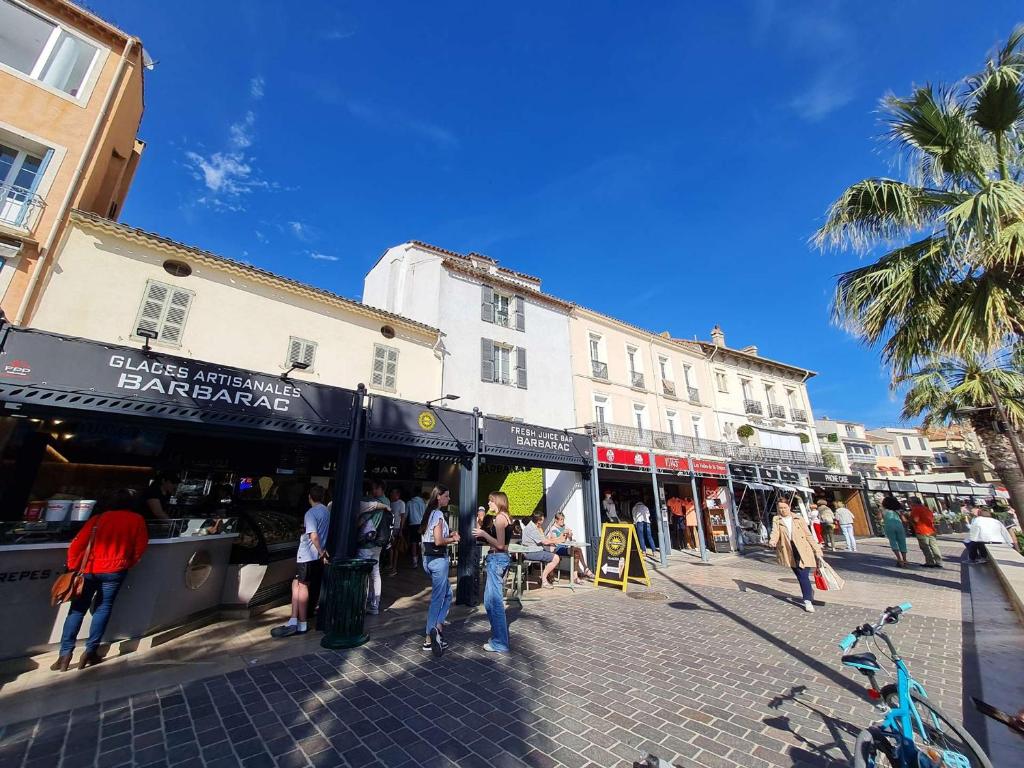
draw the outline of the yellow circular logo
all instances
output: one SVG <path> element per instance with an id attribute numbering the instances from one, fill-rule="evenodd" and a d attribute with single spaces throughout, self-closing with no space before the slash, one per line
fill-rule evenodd
<path id="1" fill-rule="evenodd" d="M 627 539 L 625 534 L 620 531 L 611 531 L 606 538 L 606 550 L 608 554 L 613 557 L 619 557 L 625 552 L 627 545 Z"/>
<path id="2" fill-rule="evenodd" d="M 426 431 L 432 431 L 436 425 L 436 418 L 432 412 L 424 411 L 419 415 L 418 422 L 420 427 Z"/>

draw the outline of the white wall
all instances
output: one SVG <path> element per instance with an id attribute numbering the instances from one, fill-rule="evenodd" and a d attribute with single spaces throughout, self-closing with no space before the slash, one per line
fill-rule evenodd
<path id="1" fill-rule="evenodd" d="M 178 255 L 109 232 L 73 223 L 61 248 L 33 324 L 41 329 L 123 345 L 142 346 L 131 337 L 148 278 L 195 292 L 179 348 L 153 342 L 154 349 L 167 353 L 272 374 L 284 372 L 290 335 L 318 342 L 313 372 L 293 371 L 291 379 L 351 388 L 360 383 L 369 384 L 375 342 L 399 349 L 397 391 L 387 395 L 420 401 L 435 397 L 440 388 L 440 363 L 433 353 L 434 333 L 415 329 L 382 316 L 375 318 L 268 285 L 251 278 Z M 187 277 L 172 277 L 161 266 L 169 257 L 191 264 L 194 273 Z M 384 339 L 379 330 L 386 323 L 398 331 L 395 339 Z"/>

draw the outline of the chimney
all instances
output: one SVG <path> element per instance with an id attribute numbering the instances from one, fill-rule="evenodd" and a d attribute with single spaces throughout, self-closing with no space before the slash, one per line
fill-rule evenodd
<path id="1" fill-rule="evenodd" d="M 758 356 L 758 347 L 755 345 L 749 345 L 741 349 L 740 351 L 754 356 Z"/>
<path id="2" fill-rule="evenodd" d="M 716 346 L 724 348 L 726 346 L 724 333 L 720 327 L 716 323 L 711 332 L 712 343 Z"/>

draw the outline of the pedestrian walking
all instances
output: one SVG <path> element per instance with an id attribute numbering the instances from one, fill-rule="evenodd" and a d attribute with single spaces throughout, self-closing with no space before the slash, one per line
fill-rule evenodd
<path id="1" fill-rule="evenodd" d="M 509 567 L 510 559 L 508 552 L 509 537 L 512 527 L 512 521 L 509 514 L 508 497 L 504 492 L 497 491 L 489 494 L 488 501 L 488 513 L 483 524 L 473 530 L 473 536 L 489 544 L 490 550 L 485 561 L 486 565 L 487 577 L 484 593 L 484 605 L 489 619 L 491 630 L 490 640 L 483 646 L 485 651 L 496 653 L 508 653 L 510 649 L 508 627 L 503 595 L 504 579 Z"/>
<path id="2" fill-rule="evenodd" d="M 388 576 L 396 576 L 398 571 L 399 541 L 406 521 L 406 504 L 402 499 L 401 488 L 395 487 L 390 490 L 389 496 L 392 515 L 392 545 L 390 549 Z"/>
<path id="3" fill-rule="evenodd" d="M 654 558 L 657 553 L 657 548 L 654 542 L 651 530 L 651 514 L 649 509 L 642 499 L 632 507 L 632 516 L 637 533 L 640 550 L 650 550 L 650 557 Z"/>
<path id="4" fill-rule="evenodd" d="M 424 518 L 420 525 L 420 533 L 423 552 L 423 569 L 431 579 L 432 588 L 426 623 L 425 636 L 422 648 L 440 657 L 449 646 L 443 637 L 443 626 L 451 606 L 453 596 L 449 576 L 448 545 L 458 543 L 460 538 L 458 533 L 451 534 L 445 514 L 450 498 L 449 489 L 441 484 L 433 488 L 426 506 Z"/>
<path id="5" fill-rule="evenodd" d="M 853 552 L 857 551 L 856 539 L 854 533 L 854 517 L 852 512 L 844 506 L 842 502 L 837 502 L 835 510 L 835 518 L 839 526 L 849 551 Z"/>
<path id="6" fill-rule="evenodd" d="M 425 515 L 426 501 L 425 494 L 421 493 L 413 496 L 406 505 L 407 514 L 406 531 L 407 540 L 410 547 L 413 567 L 418 568 L 420 564 L 421 546 L 421 535 L 419 529 Z"/>
<path id="7" fill-rule="evenodd" d="M 822 532 L 822 525 L 820 519 L 820 514 L 817 508 L 812 505 L 809 509 L 808 516 L 810 527 L 815 537 L 819 544 L 823 544 L 824 540 Z"/>
<path id="8" fill-rule="evenodd" d="M 281 638 L 304 634 L 308 631 L 308 618 L 311 596 L 314 610 L 322 581 L 323 565 L 329 559 L 325 548 L 329 528 L 330 512 L 324 504 L 325 488 L 315 484 L 310 486 L 308 493 L 309 508 L 304 516 L 303 529 L 296 556 L 296 570 L 291 587 L 291 615 L 286 624 L 271 630 L 271 636 Z"/>
<path id="9" fill-rule="evenodd" d="M 804 610 L 808 612 L 814 612 L 812 575 L 814 570 L 823 559 L 822 550 L 801 516 L 793 515 L 789 502 L 781 499 L 777 504 L 777 515 L 773 518 L 769 546 L 775 547 L 778 563 L 791 569 L 796 576 L 800 586 Z"/>
<path id="10" fill-rule="evenodd" d="M 389 501 L 383 494 L 383 484 L 375 480 L 371 486 L 371 492 L 360 502 L 360 513 L 357 523 L 357 546 L 356 557 L 373 560 L 370 582 L 367 598 L 366 611 L 373 616 L 379 614 L 382 589 L 380 566 L 380 558 L 383 547 L 378 544 L 378 530 L 386 527 L 390 533 L 390 520 L 385 520 L 385 512 L 390 518 L 391 506 Z"/>
<path id="11" fill-rule="evenodd" d="M 818 512 L 821 523 L 822 534 L 824 539 L 824 544 L 830 551 L 835 549 L 834 537 L 836 524 L 834 512 L 823 500 L 820 500 L 817 505 Z"/>
<path id="12" fill-rule="evenodd" d="M 937 544 L 933 512 L 917 497 L 911 497 L 909 501 L 910 505 L 911 518 L 914 528 L 914 532 L 925 559 L 925 567 L 942 568 L 942 556 Z"/>
<path id="13" fill-rule="evenodd" d="M 906 531 L 901 503 L 894 496 L 887 496 L 882 499 L 883 515 L 883 530 L 897 561 L 898 567 L 908 567 Z"/>
<path id="14" fill-rule="evenodd" d="M 72 600 L 63 626 L 59 656 L 50 669 L 63 672 L 69 669 L 77 637 L 86 613 L 97 599 L 84 651 L 77 668 L 82 669 L 103 661 L 98 653 L 116 598 L 129 570 L 137 564 L 148 546 L 148 534 L 144 518 L 133 509 L 139 504 L 135 492 L 124 488 L 97 503 L 98 514 L 91 516 L 69 545 L 66 562 L 67 570 L 80 572 L 83 577 L 82 592 Z"/>

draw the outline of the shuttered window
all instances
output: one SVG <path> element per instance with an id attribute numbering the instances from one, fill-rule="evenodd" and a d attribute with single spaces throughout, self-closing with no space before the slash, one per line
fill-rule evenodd
<path id="1" fill-rule="evenodd" d="M 523 296 L 502 294 L 496 292 L 490 287 L 486 285 L 481 285 L 481 319 L 486 322 L 513 328 L 518 331 L 525 331 L 525 300 Z"/>
<path id="2" fill-rule="evenodd" d="M 317 345 L 315 342 L 295 337 L 289 337 L 287 356 L 285 363 L 285 368 L 291 368 L 295 362 L 304 363 L 308 366 L 307 371 L 312 372 L 314 368 Z"/>
<path id="3" fill-rule="evenodd" d="M 371 376 L 371 386 L 376 389 L 392 392 L 396 392 L 397 378 L 397 367 L 399 351 L 395 348 L 384 345 L 376 344 L 374 348 L 374 355 Z"/>
<path id="4" fill-rule="evenodd" d="M 132 333 L 133 338 L 142 339 L 138 331 L 157 333 L 155 340 L 173 346 L 181 346 L 184 329 L 194 292 L 149 279 L 146 284 L 141 304 Z"/>
<path id="5" fill-rule="evenodd" d="M 525 349 L 502 344 L 490 339 L 481 338 L 481 381 L 492 382 L 527 389 L 527 362 Z"/>

